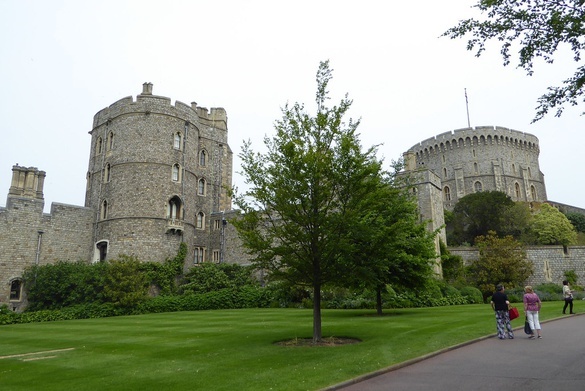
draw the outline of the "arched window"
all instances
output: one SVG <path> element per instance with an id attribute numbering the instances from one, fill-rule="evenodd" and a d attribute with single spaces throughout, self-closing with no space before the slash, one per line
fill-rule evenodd
<path id="1" fill-rule="evenodd" d="M 520 192 L 520 185 L 517 183 L 515 183 L 515 192 L 516 198 L 518 201 L 521 197 L 520 196 L 521 193 Z"/>
<path id="2" fill-rule="evenodd" d="M 177 196 L 173 196 L 169 201 L 167 205 L 167 218 L 172 219 L 182 219 L 182 204 L 181 199 Z"/>
<path id="3" fill-rule="evenodd" d="M 447 186 L 445 186 L 443 190 L 444 196 L 444 200 L 447 201 L 451 201 L 450 188 Z"/>
<path id="4" fill-rule="evenodd" d="M 100 214 L 101 220 L 104 220 L 108 218 L 108 204 L 107 200 L 105 200 L 102 202 Z"/>
<path id="5" fill-rule="evenodd" d="M 206 164 L 207 158 L 207 154 L 205 150 L 202 150 L 201 152 L 200 150 L 199 163 L 201 166 L 205 166 Z"/>
<path id="6" fill-rule="evenodd" d="M 107 255 L 108 247 L 108 242 L 106 241 L 101 241 L 97 243 L 96 242 L 97 257 L 97 261 L 101 261 L 99 262 L 105 261 Z"/>
<path id="7" fill-rule="evenodd" d="M 22 282 L 20 279 L 16 279 L 10 282 L 10 293 L 9 300 L 12 301 L 19 301 L 21 300 L 22 288 Z"/>
<path id="8" fill-rule="evenodd" d="M 529 166 L 528 168 L 528 177 L 531 178 L 532 178 L 531 170 Z"/>
<path id="9" fill-rule="evenodd" d="M 111 132 L 108 134 L 107 145 L 107 150 L 111 150 L 113 149 L 114 139 L 114 134 L 115 133 Z"/>
<path id="10" fill-rule="evenodd" d="M 476 163 L 474 163 L 474 173 L 477 174 L 478 174 L 478 164 Z"/>
<path id="11" fill-rule="evenodd" d="M 199 229 L 205 229 L 205 215 L 203 212 L 199 212 L 197 215 L 196 220 L 196 228 Z"/>
<path id="12" fill-rule="evenodd" d="M 537 200 L 537 196 L 536 189 L 534 185 L 531 185 L 531 195 L 532 201 L 536 201 Z"/>
<path id="13" fill-rule="evenodd" d="M 104 176 L 103 181 L 107 183 L 108 182 L 110 181 L 110 165 L 108 162 L 105 166 L 104 171 Z"/>
<path id="14" fill-rule="evenodd" d="M 173 148 L 177 150 L 181 150 L 182 140 L 182 136 L 181 132 L 176 132 L 174 135 Z"/>
<path id="15" fill-rule="evenodd" d="M 205 179 L 201 178 L 198 182 L 198 195 L 205 195 L 206 186 L 206 182 Z"/>
<path id="16" fill-rule="evenodd" d="M 481 192 L 482 190 L 482 185 L 480 181 L 476 181 L 474 184 L 474 188 L 475 192 Z"/>
<path id="17" fill-rule="evenodd" d="M 102 152 L 103 145 L 103 141 L 101 137 L 98 137 L 97 141 L 96 142 L 96 148 L 95 150 L 96 154 L 101 154 Z"/>
<path id="18" fill-rule="evenodd" d="M 181 180 L 181 172 L 180 165 L 178 164 L 174 164 L 172 168 L 172 181 L 176 182 L 180 182 Z"/>
<path id="19" fill-rule="evenodd" d="M 447 170 L 445 167 L 443 170 L 444 178 L 448 177 L 447 176 Z"/>

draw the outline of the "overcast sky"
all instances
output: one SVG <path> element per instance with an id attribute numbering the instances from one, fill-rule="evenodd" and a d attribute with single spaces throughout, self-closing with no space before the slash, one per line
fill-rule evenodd
<path id="1" fill-rule="evenodd" d="M 229 143 L 234 153 L 234 184 L 243 189 L 238 157 L 243 140 L 251 139 L 254 150 L 263 148 L 263 137 L 274 133 L 273 125 L 285 103 L 301 102 L 313 113 L 318 62 L 328 59 L 334 72 L 330 87 L 332 103 L 337 103 L 346 92 L 354 102 L 349 116 L 363 120 L 359 129 L 364 147 L 380 143 L 379 153 L 389 164 L 416 143 L 441 133 L 468 127 L 464 92 L 467 88 L 471 126 L 501 126 L 533 134 L 540 139 L 540 164 L 550 200 L 585 208 L 583 174 L 585 162 L 582 108 L 569 108 L 560 119 L 551 116 L 532 125 L 537 99 L 549 87 L 571 76 L 576 66 L 568 52 L 559 54 L 554 64 L 537 63 L 532 78 L 513 66 L 503 67 L 498 46 L 494 45 L 479 59 L 466 50 L 466 41 L 440 38 L 441 33 L 462 19 L 475 15 L 474 0 L 367 1 L 325 0 L 268 1 L 224 0 L 202 1 L 100 0 L 0 0 L 0 132 L 0 205 L 4 207 L 14 165 L 33 166 L 47 172 L 44 190 L 46 213 L 52 202 L 83 205 L 93 115 L 121 98 L 140 94 L 143 82 L 152 82 L 154 94 L 209 108 L 222 106 L 228 113 Z"/>

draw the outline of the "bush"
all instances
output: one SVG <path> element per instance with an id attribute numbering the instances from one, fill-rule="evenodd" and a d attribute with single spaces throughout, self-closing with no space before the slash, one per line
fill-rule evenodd
<path id="1" fill-rule="evenodd" d="M 483 296 L 480 290 L 474 287 L 469 286 L 465 286 L 460 289 L 460 292 L 462 296 L 466 298 L 468 303 L 473 304 L 480 304 L 484 303 Z"/>

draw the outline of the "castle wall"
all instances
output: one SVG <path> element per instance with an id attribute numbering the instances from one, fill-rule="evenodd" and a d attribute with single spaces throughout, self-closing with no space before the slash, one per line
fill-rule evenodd
<path id="1" fill-rule="evenodd" d="M 574 271 L 577 275 L 580 284 L 585 284 L 585 246 L 570 246 L 566 250 L 561 246 L 531 246 L 526 249 L 527 259 L 532 262 L 534 266 L 533 275 L 524 283 L 527 285 L 537 285 L 545 283 L 550 283 L 561 284 L 565 278 L 564 273 L 568 271 Z M 461 256 L 466 264 L 479 258 L 479 251 L 477 248 L 465 247 L 455 248 L 449 248 L 450 254 Z"/>
<path id="2" fill-rule="evenodd" d="M 89 208 L 53 203 L 50 214 L 43 214 L 44 200 L 40 199 L 16 196 L 8 196 L 6 208 L 0 208 L 0 303 L 9 305 L 12 309 L 20 310 L 24 302 L 23 292 L 18 292 L 18 298 L 10 299 L 10 293 L 13 281 L 21 280 L 24 271 L 28 266 L 50 264 L 60 261 L 88 261 L 90 256 L 93 213 Z"/>

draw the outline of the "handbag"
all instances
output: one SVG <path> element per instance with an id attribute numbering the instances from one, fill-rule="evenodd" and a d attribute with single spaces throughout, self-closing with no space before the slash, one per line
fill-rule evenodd
<path id="1" fill-rule="evenodd" d="M 509 316 L 510 320 L 511 320 L 515 319 L 519 317 L 519 313 L 517 308 L 515 307 L 513 307 L 509 309 Z"/>
<path id="2" fill-rule="evenodd" d="M 525 319 L 524 332 L 529 335 L 532 334 L 532 330 L 531 329 L 528 321 L 527 318 Z"/>

